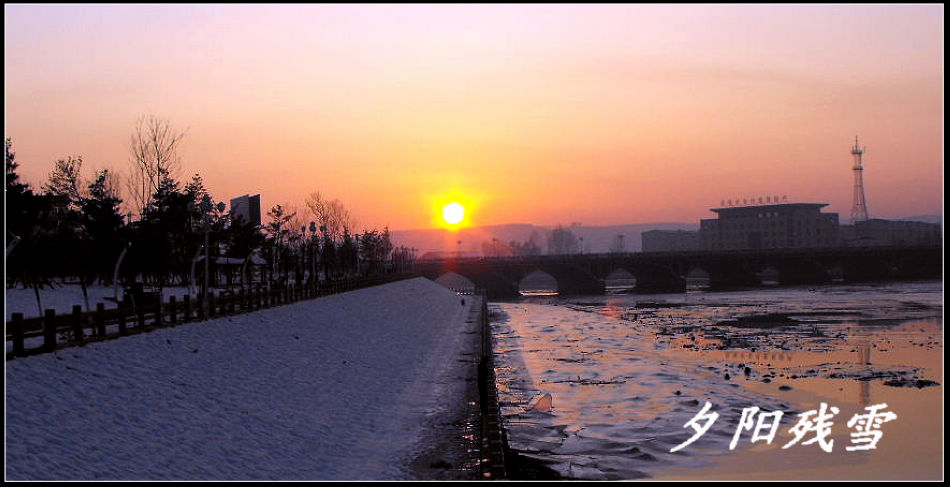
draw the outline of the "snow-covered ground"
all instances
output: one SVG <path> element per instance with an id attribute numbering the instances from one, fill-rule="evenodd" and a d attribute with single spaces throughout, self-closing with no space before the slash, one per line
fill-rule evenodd
<path id="1" fill-rule="evenodd" d="M 40 301 L 38 306 L 34 290 L 20 287 L 5 289 L 5 307 L 6 321 L 10 320 L 13 312 L 22 312 L 25 318 L 42 316 L 39 306 L 43 309 L 54 309 L 59 314 L 70 314 L 74 305 L 81 305 L 86 312 L 86 296 L 84 296 L 80 285 L 55 283 L 53 287 L 48 287 L 39 291 Z M 115 298 L 116 292 L 113 286 L 92 285 L 87 287 L 89 309 L 94 310 L 99 302 L 104 303 L 106 309 L 116 308 Z M 162 289 L 165 302 L 173 295 L 180 301 L 189 292 L 187 287 L 168 287 Z M 118 297 L 122 299 L 123 293 L 121 285 L 118 290 Z"/>
<path id="2" fill-rule="evenodd" d="M 454 407 L 452 373 L 464 351 L 472 296 L 461 297 L 430 281 L 418 278 L 241 315 L 199 322 L 6 362 L 6 474 L 8 479 L 398 479 L 413 477 L 407 465 L 424 448 L 422 432 Z"/>

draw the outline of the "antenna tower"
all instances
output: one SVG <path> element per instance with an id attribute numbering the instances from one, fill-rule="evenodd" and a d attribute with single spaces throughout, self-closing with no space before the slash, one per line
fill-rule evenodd
<path id="1" fill-rule="evenodd" d="M 854 171 L 854 190 L 853 205 L 851 213 L 851 223 L 858 221 L 865 221 L 869 218 L 863 183 L 863 165 L 862 156 L 867 147 L 860 147 L 858 143 L 858 137 L 856 136 L 854 145 L 851 150 L 854 160 L 853 173 Z"/>

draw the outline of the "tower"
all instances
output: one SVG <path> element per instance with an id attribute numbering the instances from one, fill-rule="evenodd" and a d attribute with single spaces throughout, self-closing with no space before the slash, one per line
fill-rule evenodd
<path id="1" fill-rule="evenodd" d="M 853 205 L 851 213 L 851 223 L 858 221 L 865 221 L 869 219 L 867 205 L 864 192 L 863 181 L 863 167 L 862 156 L 865 151 L 866 147 L 860 147 L 858 143 L 858 137 L 856 136 L 854 145 L 851 150 L 854 160 L 853 173 L 854 171 L 854 188 Z"/>

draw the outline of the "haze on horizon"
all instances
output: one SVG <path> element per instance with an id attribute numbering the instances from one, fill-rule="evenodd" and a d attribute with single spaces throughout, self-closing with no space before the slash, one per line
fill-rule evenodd
<path id="1" fill-rule="evenodd" d="M 433 227 L 438 214 L 434 203 L 460 194 L 471 226 L 513 223 L 606 225 L 654 221 L 696 222 L 723 200 L 787 194 L 791 201 L 826 202 L 846 220 L 852 201 L 851 145 L 856 134 L 865 146 L 865 187 L 871 216 L 889 218 L 943 212 L 943 5 L 5 5 L 5 136 L 12 138 L 21 178 L 38 189 L 58 158 L 82 155 L 87 169 L 127 167 L 127 142 L 137 117 L 152 113 L 187 131 L 182 147 L 183 178 L 198 171 L 215 198 L 226 200 L 247 193 L 261 193 L 265 211 L 277 202 L 303 208 L 306 195 L 316 190 L 351 207 L 360 228 L 389 226 L 393 230 Z"/>

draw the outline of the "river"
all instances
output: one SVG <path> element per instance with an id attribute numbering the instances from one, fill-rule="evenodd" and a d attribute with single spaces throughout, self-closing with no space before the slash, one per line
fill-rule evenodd
<path id="1" fill-rule="evenodd" d="M 900 283 L 768 288 L 736 292 L 692 292 L 666 295 L 534 296 L 490 305 L 499 392 L 510 447 L 545 464 L 563 477 L 599 479 L 899 479 L 942 479 L 943 437 L 943 283 L 936 281 Z M 783 411 L 776 429 L 751 429 L 737 429 L 745 407 L 771 413 Z M 819 409 L 823 403 L 833 412 L 828 427 L 810 430 L 795 443 L 800 414 Z M 698 431 L 687 424 L 709 403 L 708 415 L 719 414 L 706 433 L 671 454 Z M 876 413 L 897 415 L 870 428 L 847 424 L 851 418 L 883 403 Z M 858 446 L 867 447 L 874 435 L 879 436 L 870 450 L 851 450 Z"/>

